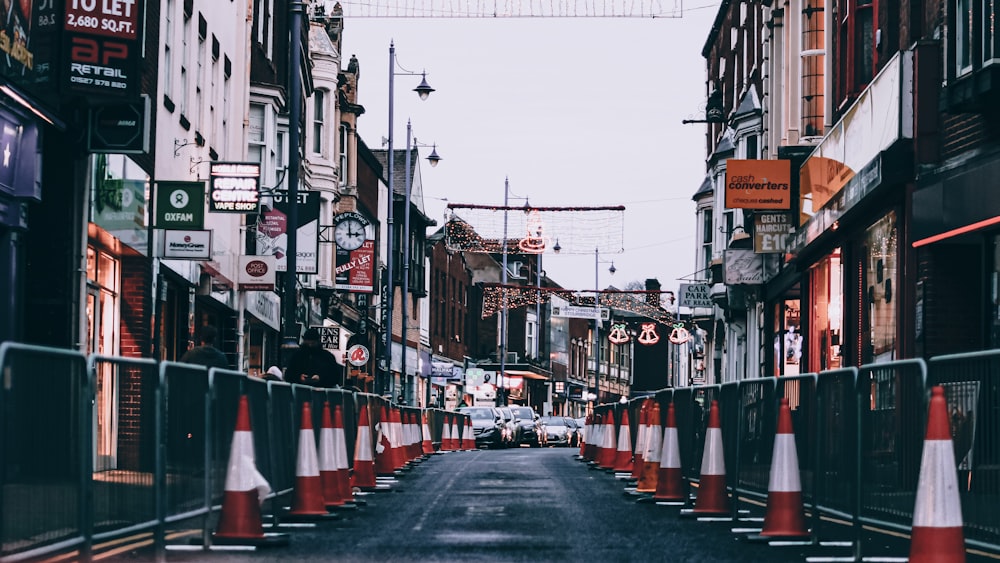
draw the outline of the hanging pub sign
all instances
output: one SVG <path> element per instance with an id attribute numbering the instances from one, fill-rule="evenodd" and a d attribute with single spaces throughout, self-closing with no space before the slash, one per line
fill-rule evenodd
<path id="1" fill-rule="evenodd" d="M 212 256 L 211 252 L 212 230 L 165 230 L 164 238 L 163 258 L 194 260 L 209 260 Z"/>
<path id="2" fill-rule="evenodd" d="M 210 212 L 225 213 L 252 214 L 260 213 L 260 176 L 261 168 L 259 163 L 219 162 L 212 162 L 210 168 Z"/>
<path id="3" fill-rule="evenodd" d="M 89 151 L 95 153 L 144 154 L 149 152 L 150 111 L 150 96 L 144 95 L 134 100 L 124 100 L 88 108 L 88 133 L 87 144 Z"/>
<path id="4" fill-rule="evenodd" d="M 756 253 L 751 249 L 726 249 L 724 253 L 724 284 L 729 285 L 761 285 L 764 281 L 762 256 Z"/>
<path id="5" fill-rule="evenodd" d="M 791 196 L 790 183 L 791 173 L 789 160 L 748 160 L 728 159 L 726 173 L 725 208 L 764 209 L 787 210 L 791 209 Z"/>
<path id="6" fill-rule="evenodd" d="M 710 308 L 714 306 L 710 295 L 710 284 L 704 283 L 690 283 L 692 284 L 681 283 L 679 289 L 679 300 L 678 302 L 680 307 L 699 308 Z"/>
<path id="7" fill-rule="evenodd" d="M 64 50 L 64 80 L 69 91 L 94 96 L 121 97 L 138 95 L 141 77 L 139 72 L 140 50 L 140 17 L 144 12 L 142 0 L 66 0 L 63 24 Z"/>
<path id="8" fill-rule="evenodd" d="M 754 251 L 759 254 L 766 253 L 785 253 L 792 228 L 791 221 L 791 214 L 787 212 L 756 212 L 754 216 Z"/>
<path id="9" fill-rule="evenodd" d="M 240 255 L 239 260 L 239 266 L 237 283 L 239 290 L 254 291 L 271 291 L 275 289 L 276 275 L 275 259 L 273 255 L 267 256 L 254 256 Z"/>

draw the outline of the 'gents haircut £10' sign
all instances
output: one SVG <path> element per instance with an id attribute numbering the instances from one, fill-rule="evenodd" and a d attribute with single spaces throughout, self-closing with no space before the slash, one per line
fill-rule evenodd
<path id="1" fill-rule="evenodd" d="M 728 159 L 727 164 L 725 195 L 725 207 L 731 208 L 789 210 L 791 205 L 790 174 L 790 160 L 746 160 Z"/>

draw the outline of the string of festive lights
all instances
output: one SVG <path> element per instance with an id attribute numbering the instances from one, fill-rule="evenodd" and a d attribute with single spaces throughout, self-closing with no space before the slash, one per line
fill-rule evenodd
<path id="1" fill-rule="evenodd" d="M 624 206 L 576 207 L 532 207 L 490 206 L 452 203 L 448 205 L 450 215 L 445 226 L 445 242 L 449 250 L 479 253 L 503 253 L 505 240 L 507 254 L 538 254 L 547 252 L 569 254 L 590 254 L 597 250 L 602 254 L 622 253 L 624 244 Z"/>
<path id="2" fill-rule="evenodd" d="M 483 298 L 482 317 L 487 318 L 502 311 L 504 307 L 504 295 L 506 295 L 506 306 L 508 310 L 548 302 L 554 295 L 573 305 L 595 307 L 595 300 L 599 305 L 613 310 L 632 313 L 649 318 L 665 325 L 672 326 L 676 323 L 674 314 L 654 304 L 660 300 L 660 294 L 672 295 L 670 291 L 605 289 L 599 291 L 591 290 L 581 291 L 550 287 L 537 287 L 509 284 L 488 283 L 483 285 Z M 657 296 L 653 303 L 649 302 L 651 294 Z"/>

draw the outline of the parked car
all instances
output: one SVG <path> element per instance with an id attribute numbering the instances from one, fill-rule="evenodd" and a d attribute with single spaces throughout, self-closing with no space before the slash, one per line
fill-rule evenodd
<path id="1" fill-rule="evenodd" d="M 518 444 L 527 444 L 533 447 L 540 447 L 540 431 L 538 422 L 539 416 L 532 408 L 525 406 L 510 406 L 509 408 L 513 414 L 520 433 Z"/>
<path id="2" fill-rule="evenodd" d="M 502 431 L 504 443 L 506 447 L 515 447 L 520 445 L 520 427 L 516 424 L 514 415 L 508 406 L 502 406 L 496 408 L 500 414 L 502 419 L 503 427 Z"/>
<path id="3" fill-rule="evenodd" d="M 578 439 L 577 446 L 581 441 L 585 444 L 587 439 L 586 434 L 586 417 L 581 417 L 572 419 L 576 422 L 578 430 Z"/>
<path id="4" fill-rule="evenodd" d="M 570 441 L 569 445 L 573 447 L 578 447 L 582 439 L 583 428 L 579 424 L 576 419 L 568 417 L 564 417 L 568 427 L 570 428 Z"/>
<path id="5" fill-rule="evenodd" d="M 575 432 L 574 427 L 571 427 L 572 423 L 566 417 L 558 416 L 547 416 L 539 418 L 539 422 L 542 431 L 540 437 L 542 445 L 551 447 L 558 446 L 570 446 Z"/>
<path id="6" fill-rule="evenodd" d="M 462 407 L 458 409 L 458 412 L 469 416 L 472 424 L 476 446 L 477 448 L 484 446 L 495 448 L 503 447 L 503 427 L 500 414 L 494 407 L 478 406 L 471 407 Z"/>

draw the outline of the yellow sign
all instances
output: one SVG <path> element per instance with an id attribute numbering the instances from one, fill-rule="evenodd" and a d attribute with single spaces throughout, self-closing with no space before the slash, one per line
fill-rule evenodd
<path id="1" fill-rule="evenodd" d="M 727 164 L 727 174 L 725 192 L 725 208 L 789 210 L 791 205 L 790 160 L 746 160 L 728 159 Z"/>

